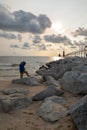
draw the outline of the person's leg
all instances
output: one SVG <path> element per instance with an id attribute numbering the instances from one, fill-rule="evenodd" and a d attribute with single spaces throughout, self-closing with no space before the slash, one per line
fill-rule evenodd
<path id="1" fill-rule="evenodd" d="M 24 78 L 23 77 L 23 72 L 20 72 L 20 79 Z"/>
<path id="2" fill-rule="evenodd" d="M 29 75 L 27 71 L 23 72 L 29 77 Z"/>

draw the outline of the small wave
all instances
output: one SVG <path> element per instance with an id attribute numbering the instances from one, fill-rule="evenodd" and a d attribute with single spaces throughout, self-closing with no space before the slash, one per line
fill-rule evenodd
<path id="1" fill-rule="evenodd" d="M 6 70 L 4 71 L 14 70 L 18 70 L 18 64 L 5 64 L 1 63 L 0 66 L 0 71 Z"/>
<path id="2" fill-rule="evenodd" d="M 18 67 L 20 65 L 18 64 L 8 64 L 0 63 L 0 66 L 3 67 Z"/>
<path id="3" fill-rule="evenodd" d="M 1 76 L 0 74 L 0 77 L 18 77 L 18 75 L 3 75 Z"/>
<path id="4" fill-rule="evenodd" d="M 0 71 L 5 71 L 14 70 L 18 70 L 18 68 L 0 68 Z"/>
<path id="5" fill-rule="evenodd" d="M 20 65 L 18 64 L 12 64 L 12 67 L 18 67 Z"/>

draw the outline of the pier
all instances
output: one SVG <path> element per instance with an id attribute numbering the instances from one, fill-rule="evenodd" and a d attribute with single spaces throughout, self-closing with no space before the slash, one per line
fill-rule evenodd
<path id="1" fill-rule="evenodd" d="M 73 56 L 86 57 L 87 57 L 87 47 L 86 45 L 83 49 L 76 51 L 74 51 L 65 55 L 65 57 Z"/>

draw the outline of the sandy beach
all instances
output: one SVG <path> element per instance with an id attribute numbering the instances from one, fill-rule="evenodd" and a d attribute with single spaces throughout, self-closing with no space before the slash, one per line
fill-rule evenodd
<path id="1" fill-rule="evenodd" d="M 12 111 L 9 113 L 5 113 L 1 111 L 3 110 L 0 110 L 0 130 L 77 130 L 77 129 L 70 115 L 68 115 L 64 118 L 62 118 L 56 122 L 54 123 L 49 123 L 45 121 L 37 115 L 37 111 L 39 108 L 42 102 L 43 101 L 35 101 L 34 103 L 29 106 L 29 107 L 17 110 Z M 16 87 L 21 88 L 25 88 L 29 89 L 29 94 L 28 96 L 30 97 L 43 90 L 47 87 L 44 85 L 32 87 L 33 86 L 28 86 L 16 84 L 12 84 L 11 81 L 8 81 L 0 80 L 0 90 L 7 88 L 12 88 Z M 69 108 L 73 103 L 74 103 L 81 98 L 74 95 L 73 95 L 67 92 L 63 92 L 65 93 L 61 96 L 64 97 L 67 101 L 67 105 L 65 106 Z"/>

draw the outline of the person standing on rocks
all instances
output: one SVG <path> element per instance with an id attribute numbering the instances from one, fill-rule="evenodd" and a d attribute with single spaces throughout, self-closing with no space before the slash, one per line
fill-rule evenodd
<path id="1" fill-rule="evenodd" d="M 27 71 L 25 69 L 26 62 L 24 61 L 22 61 L 19 65 L 20 76 L 21 80 L 23 78 L 23 74 L 26 74 L 29 78 L 29 75 Z"/>

